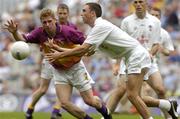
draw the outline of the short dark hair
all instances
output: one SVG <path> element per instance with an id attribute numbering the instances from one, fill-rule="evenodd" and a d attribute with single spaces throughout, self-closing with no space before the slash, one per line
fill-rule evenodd
<path id="1" fill-rule="evenodd" d="M 57 8 L 57 10 L 60 9 L 66 9 L 69 13 L 69 8 L 66 4 L 62 3 L 60 3 Z"/>
<path id="2" fill-rule="evenodd" d="M 150 10 L 153 10 L 159 12 L 159 13 L 161 17 L 161 10 L 159 8 L 155 7 L 150 7 Z"/>
<path id="3" fill-rule="evenodd" d="M 96 15 L 96 17 L 101 17 L 102 13 L 102 11 L 101 6 L 97 3 L 90 2 L 85 4 L 86 5 L 88 5 L 90 9 L 90 10 L 95 11 Z"/>

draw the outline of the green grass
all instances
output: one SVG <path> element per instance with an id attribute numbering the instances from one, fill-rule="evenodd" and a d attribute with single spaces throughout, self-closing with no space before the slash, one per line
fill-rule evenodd
<path id="1" fill-rule="evenodd" d="M 24 114 L 23 112 L 0 112 L 0 119 L 25 119 Z M 113 119 L 140 119 L 138 115 L 127 115 L 123 114 L 117 115 L 119 114 L 114 114 L 113 117 Z M 34 113 L 34 118 L 32 119 L 50 119 L 50 115 L 49 113 L 37 112 L 38 113 Z M 73 117 L 67 113 L 63 113 L 63 119 L 77 119 Z M 100 119 L 101 116 L 98 114 L 92 114 L 90 115 L 94 118 L 92 119 Z M 155 119 L 162 119 L 164 118 L 160 117 L 156 116 Z"/>

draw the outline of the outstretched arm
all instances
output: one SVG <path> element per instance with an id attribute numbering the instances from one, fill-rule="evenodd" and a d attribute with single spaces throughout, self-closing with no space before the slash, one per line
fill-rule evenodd
<path id="1" fill-rule="evenodd" d="M 16 41 L 25 41 L 25 40 L 22 35 L 18 32 L 18 24 L 13 21 L 14 20 L 9 20 L 9 22 L 8 20 L 6 24 L 4 24 L 4 29 L 8 30 L 13 36 Z"/>

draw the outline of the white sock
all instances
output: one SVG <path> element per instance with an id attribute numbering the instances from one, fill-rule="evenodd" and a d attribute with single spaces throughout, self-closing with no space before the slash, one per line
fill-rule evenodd
<path id="1" fill-rule="evenodd" d="M 149 117 L 149 119 L 153 119 L 153 117 Z M 144 119 L 141 117 L 140 115 L 140 119 Z"/>
<path id="2" fill-rule="evenodd" d="M 149 119 L 153 119 L 153 117 L 149 117 Z"/>
<path id="3" fill-rule="evenodd" d="M 170 102 L 168 100 L 160 99 L 159 102 L 159 107 L 162 109 L 164 109 L 168 111 L 170 110 L 171 106 Z"/>

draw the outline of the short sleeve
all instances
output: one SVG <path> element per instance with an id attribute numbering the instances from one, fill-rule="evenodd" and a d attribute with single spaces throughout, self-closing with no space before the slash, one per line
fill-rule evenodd
<path id="1" fill-rule="evenodd" d="M 126 21 L 124 20 L 122 20 L 121 25 L 121 29 L 126 32 L 127 32 L 127 30 L 128 26 L 126 25 L 128 25 Z"/>
<path id="2" fill-rule="evenodd" d="M 40 33 L 41 35 L 40 29 L 36 28 L 38 29 L 35 29 L 29 33 L 25 34 L 22 34 L 26 41 L 26 42 L 33 43 L 39 43 L 40 42 L 39 39 Z"/>
<path id="3" fill-rule="evenodd" d="M 102 45 L 102 43 L 107 37 L 111 32 L 113 29 L 112 27 L 108 26 L 94 26 L 96 27 L 92 28 L 91 32 L 90 32 L 85 41 L 85 43 L 86 43 L 96 46 L 96 49 L 101 43 Z"/>
<path id="4" fill-rule="evenodd" d="M 152 40 L 152 44 L 160 43 L 160 39 L 161 29 L 161 24 L 159 20 L 158 20 L 155 25 L 154 31 L 152 35 L 153 35 Z"/>
<path id="5" fill-rule="evenodd" d="M 165 36 L 163 40 L 163 47 L 169 50 L 173 51 L 174 50 L 174 46 L 173 45 L 172 40 L 169 34 L 166 32 Z"/>

